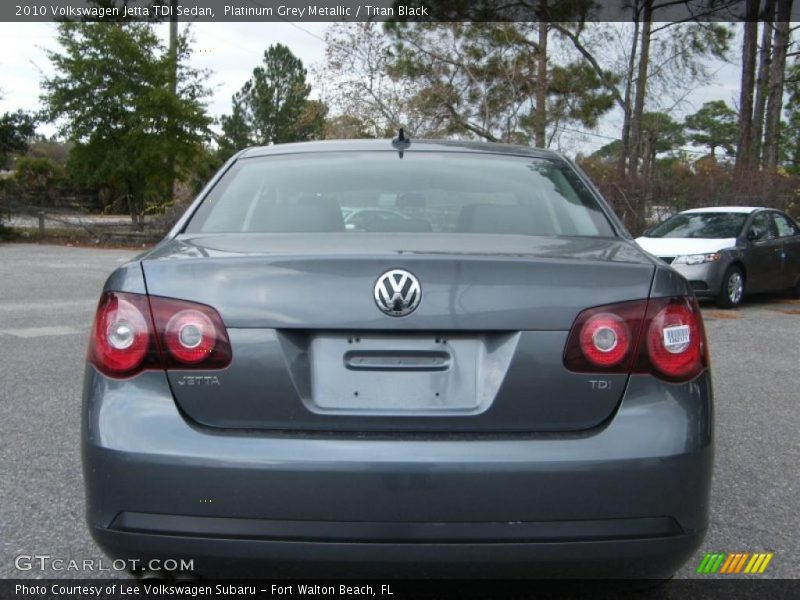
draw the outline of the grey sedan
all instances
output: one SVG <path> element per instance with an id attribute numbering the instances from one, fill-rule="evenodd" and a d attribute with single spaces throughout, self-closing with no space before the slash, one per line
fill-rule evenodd
<path id="1" fill-rule="evenodd" d="M 712 387 L 702 318 L 689 284 L 666 264 L 638 248 L 595 188 L 575 166 L 558 154 L 517 146 L 401 139 L 280 145 L 245 150 L 225 164 L 162 243 L 109 275 L 97 309 L 84 375 L 83 450 L 89 529 L 109 556 L 146 565 L 150 559 L 182 559 L 200 574 L 252 567 L 261 575 L 350 576 L 364 573 L 461 576 L 668 577 L 701 545 L 707 526 L 713 456 Z M 379 232 L 346 229 L 341 206 L 387 207 L 403 215 Z"/>
<path id="2" fill-rule="evenodd" d="M 788 215 L 778 210 L 761 207 L 709 207 L 681 212 L 648 231 L 635 241 L 643 248 L 669 264 L 689 281 L 698 296 L 714 298 L 720 307 L 731 308 L 740 305 L 745 293 L 768 292 L 790 289 L 800 297 L 800 228 Z"/>

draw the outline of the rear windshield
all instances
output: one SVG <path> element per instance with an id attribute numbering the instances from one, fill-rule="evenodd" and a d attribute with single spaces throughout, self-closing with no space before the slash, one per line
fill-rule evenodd
<path id="1" fill-rule="evenodd" d="M 401 158 L 396 151 L 378 152 L 327 152 L 240 159 L 228 170 L 192 217 L 184 231 L 212 233 L 328 233 L 357 234 L 362 232 L 449 233 L 467 233 L 541 235 L 613 236 L 614 232 L 596 200 L 570 168 L 559 161 L 487 154 L 408 152 Z"/>
<path id="2" fill-rule="evenodd" d="M 711 212 L 705 213 L 677 214 L 652 229 L 646 236 L 660 238 L 664 237 L 671 238 L 734 238 L 738 236 L 748 215 L 743 213 L 728 213 Z"/>

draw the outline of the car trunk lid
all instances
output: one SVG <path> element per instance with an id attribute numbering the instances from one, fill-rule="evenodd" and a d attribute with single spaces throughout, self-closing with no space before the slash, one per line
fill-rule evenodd
<path id="1" fill-rule="evenodd" d="M 562 355 L 568 331 L 579 312 L 588 307 L 647 297 L 655 265 L 629 243 L 618 239 L 480 235 L 352 234 L 310 235 L 275 234 L 182 236 L 153 250 L 142 262 L 149 294 L 205 303 L 219 311 L 231 338 L 234 362 L 222 372 L 169 372 L 176 401 L 190 418 L 209 426 L 258 429 L 390 431 L 572 431 L 594 427 L 610 416 L 620 400 L 628 376 L 571 373 L 563 367 Z M 400 318 L 387 315 L 376 305 L 374 289 L 378 277 L 390 269 L 403 269 L 417 276 L 423 298 L 415 312 Z"/>

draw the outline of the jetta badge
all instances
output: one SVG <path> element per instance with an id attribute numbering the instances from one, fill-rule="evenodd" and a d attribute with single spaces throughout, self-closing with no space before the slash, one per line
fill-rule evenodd
<path id="1" fill-rule="evenodd" d="M 421 300 L 421 287 L 416 277 L 408 271 L 401 269 L 393 269 L 382 274 L 375 283 L 374 298 L 377 305 L 387 315 L 398 317 L 408 315 L 417 308 Z"/>

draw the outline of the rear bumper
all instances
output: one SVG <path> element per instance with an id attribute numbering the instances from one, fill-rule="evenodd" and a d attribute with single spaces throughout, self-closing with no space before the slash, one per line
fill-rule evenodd
<path id="1" fill-rule="evenodd" d="M 643 375 L 632 377 L 617 414 L 603 427 L 581 434 L 534 436 L 353 436 L 298 435 L 216 431 L 192 426 L 178 412 L 163 374 L 150 372 L 122 384 L 86 369 L 83 452 L 89 526 L 98 544 L 111 556 L 129 558 L 193 558 L 198 572 L 247 572 L 248 566 L 269 564 L 278 576 L 299 568 L 301 574 L 345 576 L 373 572 L 407 575 L 644 577 L 665 576 L 675 571 L 701 543 L 706 526 L 713 454 L 710 378 L 706 372 L 688 384 L 670 386 Z"/>
<path id="2" fill-rule="evenodd" d="M 288 577 L 319 578 L 392 577 L 512 578 L 668 578 L 689 558 L 702 541 L 703 533 L 678 535 L 662 538 L 553 542 L 513 542 L 407 543 L 293 541 L 243 538 L 237 539 L 121 532 L 105 528 L 92 528 L 93 539 L 113 558 L 143 559 L 161 559 L 165 565 L 168 559 L 187 558 L 193 561 L 194 568 L 204 576 L 277 578 Z"/>

